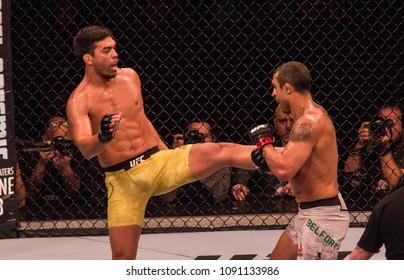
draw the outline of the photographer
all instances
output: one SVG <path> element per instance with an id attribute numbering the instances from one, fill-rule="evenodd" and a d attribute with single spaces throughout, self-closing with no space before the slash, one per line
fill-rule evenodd
<path id="1" fill-rule="evenodd" d="M 62 192 L 63 197 L 68 196 L 76 197 L 80 188 L 80 182 L 72 168 L 71 163 L 74 156 L 62 147 L 59 147 L 68 141 L 63 140 L 71 140 L 70 130 L 67 122 L 65 118 L 58 116 L 52 118 L 48 121 L 46 130 L 42 138 L 44 145 L 44 149 L 40 150 L 38 160 L 33 171 L 27 182 L 29 198 L 34 199 L 38 197 L 41 194 L 45 196 L 45 200 L 57 200 L 61 190 L 55 189 L 58 181 L 60 180 L 63 188 Z M 42 190 L 44 186 L 47 186 L 46 190 Z"/>
<path id="2" fill-rule="evenodd" d="M 177 148 L 187 144 L 194 144 L 208 142 L 216 142 L 212 133 L 212 128 L 211 124 L 205 121 L 195 121 L 190 123 L 186 131 L 182 134 L 178 134 L 174 135 L 172 148 Z M 218 202 L 223 202 L 228 194 L 232 180 L 231 176 L 232 172 L 230 168 L 224 168 L 206 178 L 199 181 L 206 187 L 207 187 L 213 196 L 214 200 Z M 249 174 L 245 170 L 234 169 L 237 174 L 238 184 L 242 185 L 246 188 L 243 183 L 248 180 Z M 178 196 L 179 188 L 162 196 L 168 202 L 172 202 Z"/>
<path id="3" fill-rule="evenodd" d="M 372 192 L 387 192 L 397 186 L 402 184 L 402 177 L 404 165 L 404 150 L 403 137 L 402 114 L 402 109 L 399 105 L 391 104 L 385 104 L 379 111 L 377 118 L 369 122 L 365 122 L 360 126 L 358 134 L 358 140 L 354 147 L 349 151 L 349 155 L 346 161 L 344 170 L 349 182 L 352 187 L 363 188 L 371 187 Z"/>
<path id="4" fill-rule="evenodd" d="M 265 173 L 257 171 L 255 172 L 250 172 L 252 178 L 248 183 L 253 185 L 250 188 L 255 190 L 260 189 L 260 191 L 265 193 L 272 192 L 271 197 L 293 197 L 294 195 L 292 191 L 290 183 L 286 181 L 280 181 L 276 176 L 271 173 Z M 283 113 L 281 109 L 279 103 L 275 109 L 275 113 L 273 117 L 273 123 L 276 134 L 275 138 L 277 147 L 285 147 L 289 141 L 291 132 L 294 122 L 291 115 Z M 245 197 L 242 190 L 240 192 L 240 187 L 236 185 L 237 186 L 233 186 L 232 193 L 236 200 L 243 201 Z"/>

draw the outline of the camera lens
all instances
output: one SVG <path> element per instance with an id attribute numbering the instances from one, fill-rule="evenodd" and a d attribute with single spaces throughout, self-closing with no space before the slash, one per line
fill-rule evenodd
<path id="1" fill-rule="evenodd" d="M 375 139 L 379 139 L 381 138 L 387 134 L 387 130 L 392 128 L 392 121 L 388 119 L 387 120 L 382 118 L 376 118 L 376 119 L 370 122 L 368 126 L 368 128 L 373 137 L 377 138 Z"/>

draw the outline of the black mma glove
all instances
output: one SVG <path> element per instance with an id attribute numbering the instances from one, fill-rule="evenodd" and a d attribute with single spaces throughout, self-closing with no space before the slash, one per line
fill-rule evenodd
<path id="1" fill-rule="evenodd" d="M 249 134 L 253 142 L 253 144 L 256 144 L 258 149 L 260 150 L 266 145 L 271 144 L 273 145 L 275 141 L 271 127 L 267 124 L 263 124 L 254 128 L 249 131 Z"/>
<path id="2" fill-rule="evenodd" d="M 256 168 L 257 169 L 264 172 L 269 172 L 270 170 L 260 149 L 256 148 L 258 149 L 254 149 L 251 154 L 251 157 L 253 164 Z"/>
<path id="3" fill-rule="evenodd" d="M 113 139 L 114 135 L 114 133 L 112 132 L 110 132 L 111 127 L 110 127 L 113 114 L 107 114 L 105 115 L 104 115 L 100 123 L 100 128 L 98 136 L 98 138 L 101 143 L 105 143 L 109 142 Z"/>

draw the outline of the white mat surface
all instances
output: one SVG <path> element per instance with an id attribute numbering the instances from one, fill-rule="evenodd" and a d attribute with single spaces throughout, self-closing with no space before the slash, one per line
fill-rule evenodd
<path id="1" fill-rule="evenodd" d="M 229 260 L 235 255 L 255 255 L 254 260 L 264 259 L 273 249 L 282 231 L 278 230 L 251 230 L 247 231 L 194 232 L 188 233 L 142 234 L 138 252 L 138 259 L 143 260 L 192 260 L 201 256 L 220 256 L 219 260 Z M 111 257 L 108 236 L 96 237 L 90 236 L 88 237 L 63 237 L 41 238 L 24 238 L 0 240 L 0 260 L 109 260 Z M 360 228 L 350 228 L 343 243 L 340 251 L 350 251 L 354 248 L 364 229 Z M 383 247 L 381 252 L 371 259 L 385 259 L 385 251 Z"/>

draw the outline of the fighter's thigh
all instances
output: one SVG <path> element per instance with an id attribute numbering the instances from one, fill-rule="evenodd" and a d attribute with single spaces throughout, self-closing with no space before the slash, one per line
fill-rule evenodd
<path id="1" fill-rule="evenodd" d="M 285 230 L 280 237 L 270 257 L 271 260 L 296 260 L 297 258 L 297 245 L 293 243 L 293 242 L 289 235 L 288 235 Z"/>
<path id="2" fill-rule="evenodd" d="M 159 152 L 156 156 L 152 156 L 152 160 L 155 162 L 155 166 L 160 167 L 155 169 L 153 188 L 153 196 L 156 196 L 168 193 L 179 187 L 197 180 L 192 176 L 190 172 L 189 161 L 189 155 L 192 145 L 188 145 L 171 150 Z"/>
<path id="3" fill-rule="evenodd" d="M 137 255 L 138 244 L 141 232 L 141 226 L 137 225 L 129 225 L 125 226 L 121 226 L 113 227 L 109 229 L 109 234 L 110 244 L 112 252 L 112 259 L 135 259 Z"/>
<path id="4" fill-rule="evenodd" d="M 151 194 L 152 190 L 147 176 L 141 175 L 145 178 L 136 183 L 129 174 L 125 172 L 119 172 L 111 175 L 107 175 L 105 180 L 108 190 L 108 226 L 112 227 L 128 225 L 142 225 L 146 206 Z"/>

